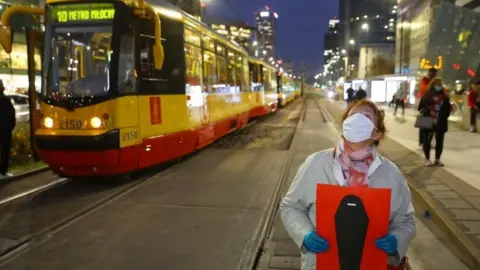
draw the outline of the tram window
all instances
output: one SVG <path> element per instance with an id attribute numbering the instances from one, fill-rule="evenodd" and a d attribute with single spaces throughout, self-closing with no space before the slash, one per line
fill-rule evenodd
<path id="1" fill-rule="evenodd" d="M 204 51 L 203 53 L 203 57 L 204 65 L 203 64 L 204 77 L 205 91 L 209 92 L 213 92 L 214 90 L 214 85 L 217 84 L 217 78 L 218 80 L 217 74 L 216 55 L 213 53 L 208 51 Z"/>
<path id="2" fill-rule="evenodd" d="M 246 59 L 245 59 L 241 56 L 237 54 L 236 57 L 236 70 L 235 74 L 237 81 L 237 85 L 240 86 L 240 91 L 249 91 L 248 87 L 248 63 Z"/>
<path id="3" fill-rule="evenodd" d="M 162 69 L 158 70 L 154 68 L 153 54 L 152 49 L 155 40 L 153 30 L 153 23 L 147 19 L 140 19 L 140 23 L 137 25 L 139 34 L 136 52 L 136 64 L 138 72 L 138 85 L 139 89 L 142 93 L 175 94 L 185 94 L 185 75 L 184 30 L 183 23 L 161 16 L 161 22 L 162 42 L 165 57 Z"/>
<path id="4" fill-rule="evenodd" d="M 203 43 L 202 46 L 203 49 L 206 50 L 213 52 L 215 52 L 215 45 L 213 39 L 209 37 L 204 35 L 202 38 Z"/>
<path id="5" fill-rule="evenodd" d="M 119 57 L 118 70 L 118 83 L 117 81 L 118 88 L 118 93 L 123 94 L 135 93 L 136 77 L 135 78 L 134 59 L 133 55 L 134 45 L 134 41 L 133 36 L 121 36 Z"/>
<path id="6" fill-rule="evenodd" d="M 218 70 L 219 80 L 218 80 L 220 84 L 226 84 L 227 82 L 227 65 L 226 58 L 222 56 L 217 56 L 217 66 Z"/>
<path id="7" fill-rule="evenodd" d="M 200 47 L 195 46 L 187 43 L 185 43 L 185 52 L 186 68 L 186 72 L 187 84 L 190 84 L 192 86 L 202 86 L 202 53 Z"/>
<path id="8" fill-rule="evenodd" d="M 267 68 L 263 67 L 262 66 L 263 73 L 262 71 L 263 79 L 263 89 L 261 90 L 264 90 L 269 89 L 270 85 L 269 74 Z"/>
<path id="9" fill-rule="evenodd" d="M 185 30 L 185 42 L 188 43 L 192 44 L 196 46 L 200 47 L 201 45 L 200 35 L 196 33 L 195 34 L 192 30 L 186 29 Z"/>
<path id="10" fill-rule="evenodd" d="M 240 86 L 235 83 L 235 55 L 234 53 L 229 51 L 228 53 L 227 60 L 228 58 L 227 69 L 227 84 L 232 85 Z M 240 80 L 237 81 L 240 83 Z"/>

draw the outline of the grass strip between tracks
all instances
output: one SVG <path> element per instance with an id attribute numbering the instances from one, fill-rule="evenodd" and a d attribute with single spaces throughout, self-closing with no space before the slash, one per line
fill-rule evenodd
<path id="1" fill-rule="evenodd" d="M 417 208 L 430 212 L 431 219 L 434 223 L 462 253 L 468 261 L 468 265 L 474 269 L 480 269 L 480 250 L 473 242 L 467 234 L 463 232 L 460 228 L 437 203 L 432 198 L 425 190 L 416 186 L 413 182 L 414 182 L 408 175 L 404 175 L 407 180 L 412 196 L 412 198 Z M 340 136 L 341 132 L 339 130 L 340 123 L 336 119 L 333 114 L 329 109 L 324 109 L 324 112 L 328 115 L 332 122 L 336 124 L 335 128 Z M 388 154 L 381 150 L 379 151 L 388 158 Z"/>

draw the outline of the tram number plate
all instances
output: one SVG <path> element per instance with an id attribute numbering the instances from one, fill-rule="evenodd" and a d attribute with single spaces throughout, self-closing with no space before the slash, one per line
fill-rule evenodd
<path id="1" fill-rule="evenodd" d="M 122 133 L 122 141 L 133 141 L 138 139 L 138 132 L 136 131 L 127 131 L 129 132 Z"/>
<path id="2" fill-rule="evenodd" d="M 63 120 L 61 121 L 60 122 L 60 129 L 68 129 L 73 130 L 78 129 L 82 129 L 82 121 L 80 120 Z"/>

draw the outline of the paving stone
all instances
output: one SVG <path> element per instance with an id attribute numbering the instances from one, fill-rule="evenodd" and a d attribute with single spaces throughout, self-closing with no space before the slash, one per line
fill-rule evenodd
<path id="1" fill-rule="evenodd" d="M 427 184 L 425 185 L 427 190 L 432 191 L 451 191 L 451 190 L 448 186 L 440 184 L 434 184 L 436 185 L 429 184 Z"/>
<path id="2" fill-rule="evenodd" d="M 453 209 L 473 209 L 472 205 L 469 204 L 469 203 L 462 199 L 438 199 L 438 200 L 444 208 Z"/>
<path id="3" fill-rule="evenodd" d="M 467 196 L 463 198 L 475 208 L 480 210 L 480 197 L 476 196 Z"/>
<path id="4" fill-rule="evenodd" d="M 457 223 L 465 228 L 466 233 L 473 234 L 480 234 L 480 221 L 457 221 Z"/>
<path id="5" fill-rule="evenodd" d="M 452 213 L 454 217 L 454 219 L 459 220 L 478 221 L 480 221 L 480 212 L 476 211 L 478 210 L 468 209 L 448 209 L 448 211 Z"/>
<path id="6" fill-rule="evenodd" d="M 438 191 L 433 190 L 428 192 L 435 198 L 442 199 L 459 199 L 459 198 L 458 194 L 452 191 Z"/>
<path id="7" fill-rule="evenodd" d="M 290 256 L 275 256 L 271 258 L 270 263 L 270 268 L 291 269 L 300 269 L 301 265 L 301 259 L 298 255 L 298 257 Z"/>
<path id="8" fill-rule="evenodd" d="M 425 185 L 434 185 L 441 184 L 443 183 L 436 179 L 430 179 L 424 182 Z"/>
<path id="9" fill-rule="evenodd" d="M 275 245 L 274 256 L 299 256 L 300 254 L 300 250 L 292 240 L 289 241 L 277 241 Z"/>

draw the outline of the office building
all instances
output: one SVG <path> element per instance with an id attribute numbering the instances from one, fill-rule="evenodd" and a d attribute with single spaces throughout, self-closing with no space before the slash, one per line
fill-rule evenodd
<path id="1" fill-rule="evenodd" d="M 250 53 L 253 53 L 252 46 L 254 36 L 253 35 L 255 31 L 255 27 L 247 25 L 246 23 L 238 20 L 229 19 L 225 18 L 216 18 L 208 16 L 204 16 L 202 20 L 218 33 L 227 37 L 243 47 Z"/>
<path id="2" fill-rule="evenodd" d="M 395 44 L 396 15 L 397 11 L 397 0 L 366 0 L 362 1 L 354 0 L 340 0 L 339 4 L 340 8 L 340 25 L 339 27 L 341 43 L 341 49 L 345 49 L 345 53 L 343 57 L 346 71 L 345 74 L 348 79 L 355 79 L 358 75 L 358 65 L 360 53 L 360 46 L 367 44 Z"/>
<path id="3" fill-rule="evenodd" d="M 434 67 L 439 70 L 439 74 L 451 88 L 459 82 L 467 85 L 479 76 L 478 72 L 480 68 L 480 32 L 480 13 L 474 10 L 479 8 L 472 4 L 479 1 L 458 1 L 427 0 L 419 1 L 405 0 L 399 6 L 396 54 L 396 70 L 400 73 L 418 76 L 423 76 L 429 68 Z"/>
<path id="4" fill-rule="evenodd" d="M 254 55 L 262 59 L 269 61 L 276 59 L 276 34 L 278 14 L 270 9 L 267 5 L 264 9 L 256 13 L 256 24 L 257 34 L 256 41 L 257 41 L 255 50 Z"/>
<path id="5" fill-rule="evenodd" d="M 340 44 L 341 42 L 339 33 L 340 21 L 338 18 L 334 17 L 333 19 L 329 20 L 329 26 L 327 32 L 324 36 L 324 71 L 323 73 L 327 80 L 328 81 L 337 81 L 341 75 L 344 68 L 342 59 L 340 59 L 340 51 L 341 53 Z"/>

